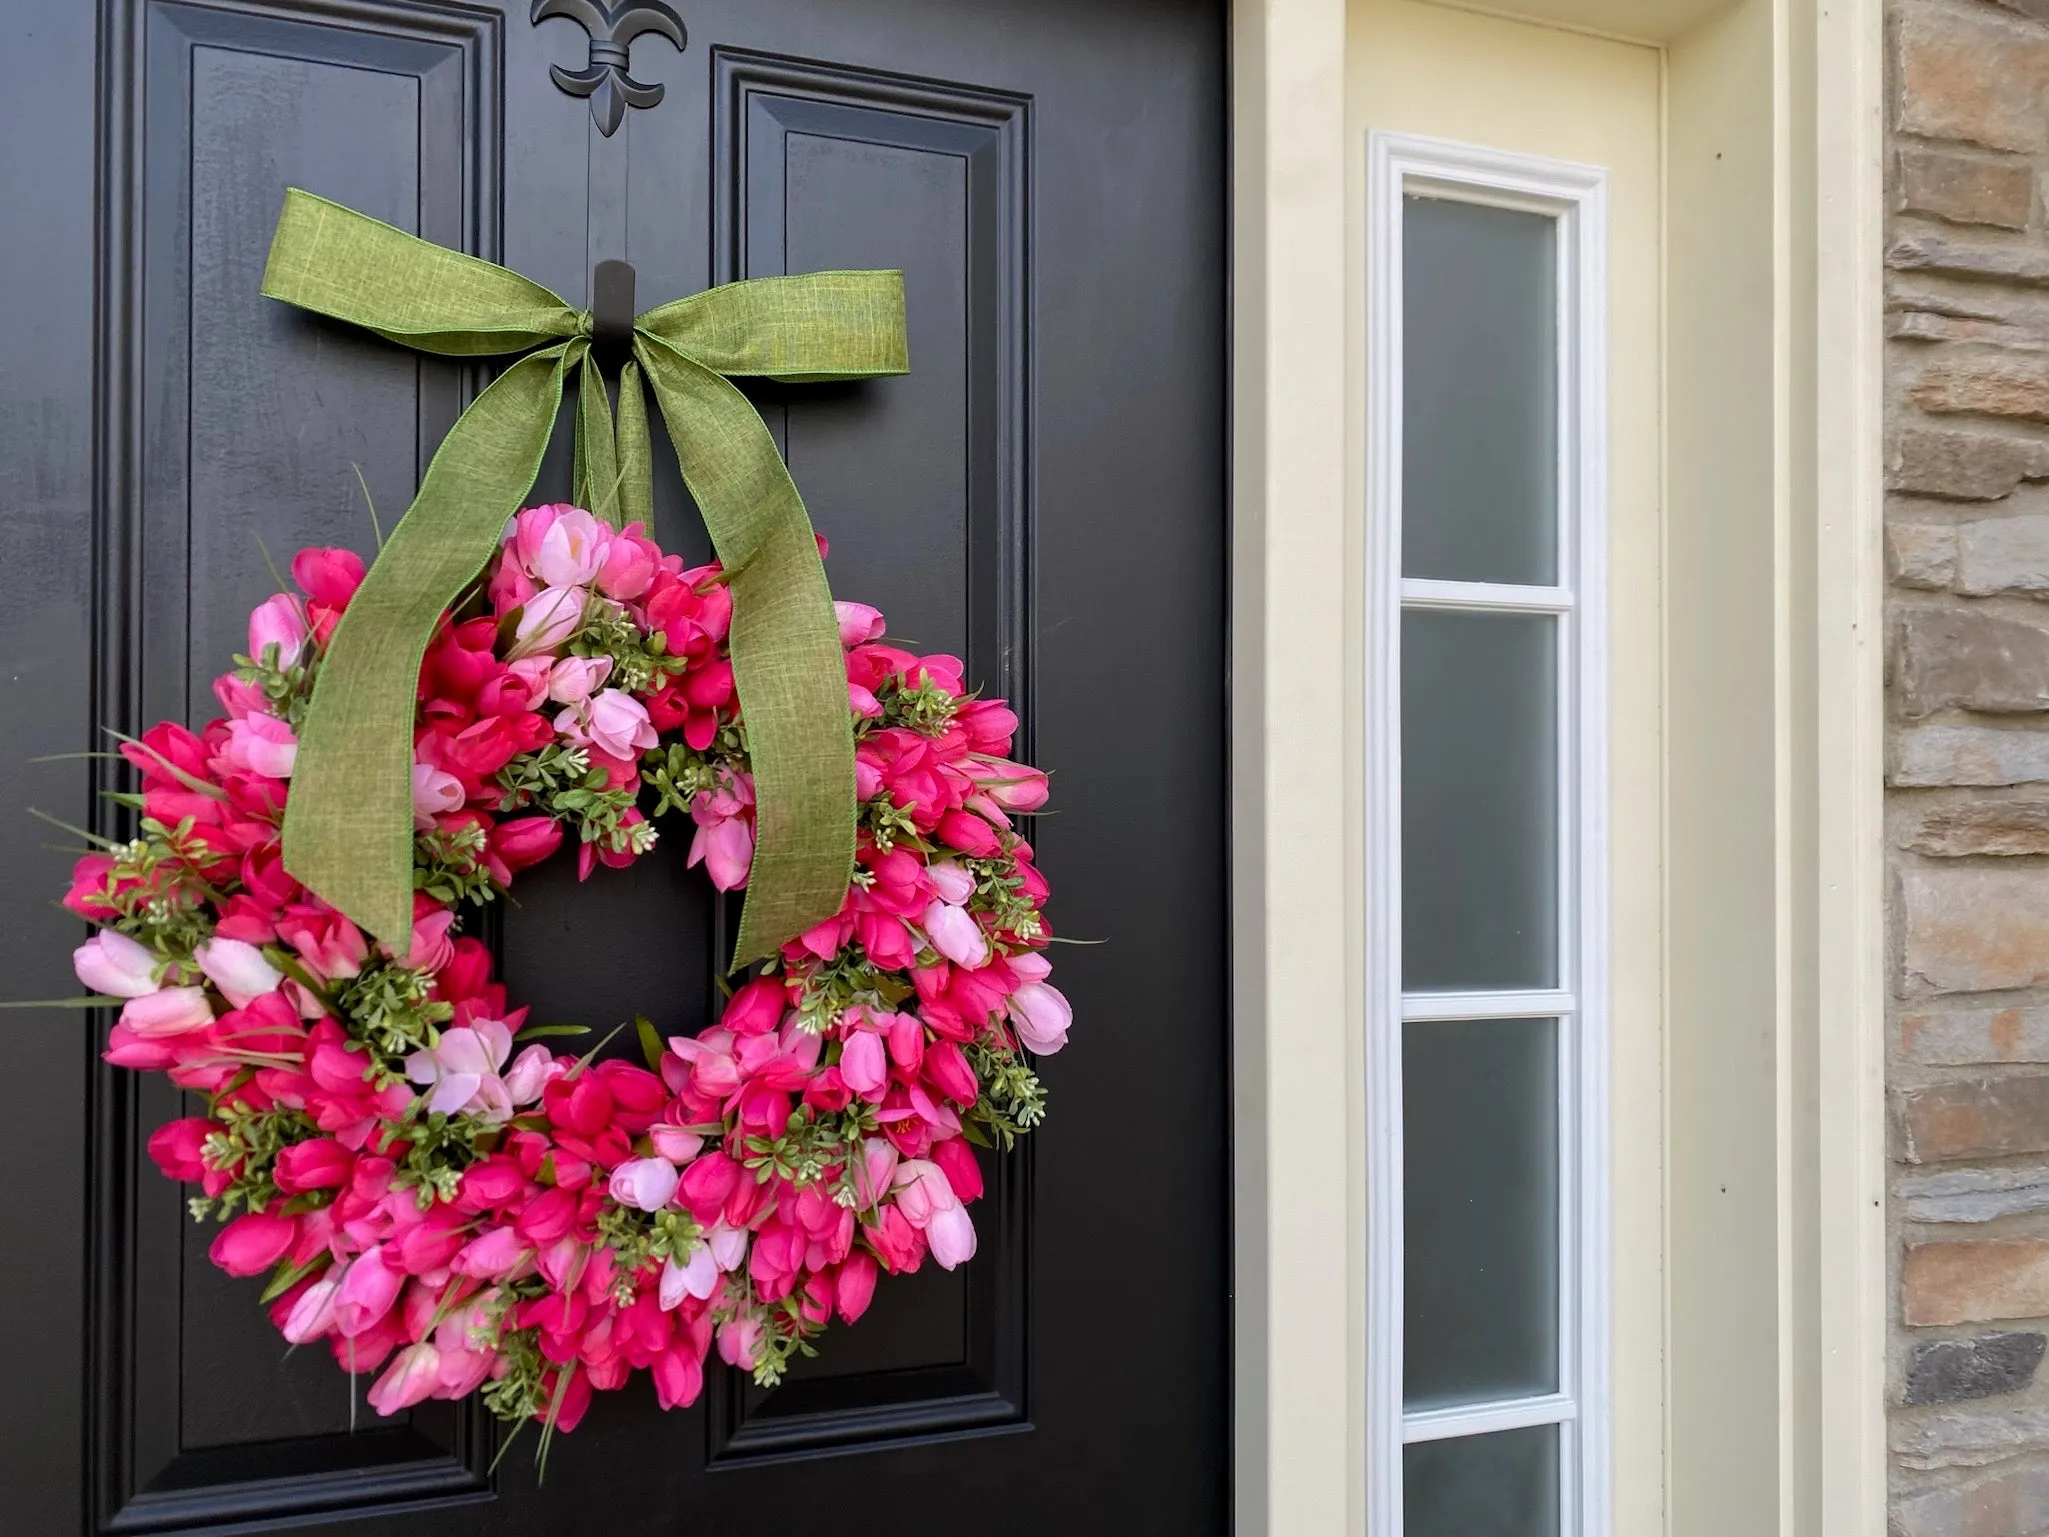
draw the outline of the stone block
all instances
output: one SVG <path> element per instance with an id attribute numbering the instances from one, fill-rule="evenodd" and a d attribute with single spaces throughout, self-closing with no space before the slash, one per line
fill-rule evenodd
<path id="1" fill-rule="evenodd" d="M 2049 1167 L 2029 1165 L 1947 1169 L 1909 1174 L 1896 1181 L 1894 1192 L 1900 1200 L 1900 1215 L 1911 1221 L 1951 1224 L 1978 1224 L 2004 1217 L 2049 1209 Z"/>
<path id="2" fill-rule="evenodd" d="M 2006 593 L 2036 594 L 2049 593 L 2049 514 L 1973 520 L 1956 528 L 1956 586 L 1961 593 L 1978 596 Z"/>
<path id="3" fill-rule="evenodd" d="M 2049 1062 L 2049 1008 L 2009 1008 L 1906 1012 L 1899 1017 L 1901 1051 L 1912 1061 L 1929 1065 L 1960 1065 Z"/>
<path id="4" fill-rule="evenodd" d="M 1987 1078 L 1899 1091 L 1895 1094 L 1902 1157 L 1911 1163 L 2049 1152 L 2049 1073 Z"/>
<path id="5" fill-rule="evenodd" d="M 2007 497 L 2025 480 L 2049 478 L 2049 442 L 2007 434 L 1962 430 L 1906 429 L 1895 438 L 1888 485 L 1898 492 L 1951 500 L 1990 501 Z"/>
<path id="6" fill-rule="evenodd" d="M 2049 627 L 1970 605 L 1909 609 L 1897 623 L 1894 680 L 1898 704 L 1909 718 L 1923 717 L 1951 707 L 1998 715 L 2049 711 Z"/>
<path id="7" fill-rule="evenodd" d="M 1946 805 L 1931 809 L 1905 840 L 1904 846 L 1918 853 L 1937 857 L 2049 855 L 2049 798 L 1987 800 Z"/>
<path id="8" fill-rule="evenodd" d="M 1976 1467 L 2049 1446 L 2049 1411 L 2034 1409 L 1996 1411 L 1974 1410 L 1893 1417 L 1889 1440 L 1898 1465 L 1920 1471 L 1959 1467 Z M 2027 1336 L 1999 1336 L 2003 1338 L 2023 1338 Z"/>
<path id="9" fill-rule="evenodd" d="M 1930 138 L 1967 141 L 1997 149 L 2031 153 L 2049 147 L 2049 40 L 2038 31 L 1987 15 L 1917 6 L 1898 17 L 1895 34 L 1896 123 L 1900 131 Z"/>
<path id="10" fill-rule="evenodd" d="M 2049 1530 L 2049 1467 L 2029 1466 L 2006 1471 L 1968 1485 L 1930 1490 L 1894 1498 L 1889 1537 L 2032 1537 Z"/>
<path id="11" fill-rule="evenodd" d="M 1890 783 L 1902 787 L 1967 786 L 1997 786 L 2049 781 L 2049 732 L 1968 725 L 1942 724 L 1903 728 L 1894 733 L 1890 746 Z"/>
<path id="12" fill-rule="evenodd" d="M 2049 1317 L 2049 1239 L 2024 1238 L 1934 1242 L 1907 1246 L 1902 1269 L 1902 1319 L 1911 1327 Z"/>
<path id="13" fill-rule="evenodd" d="M 1917 1347 L 1907 1370 L 1904 1400 L 1908 1405 L 1917 1405 L 1985 1398 L 2018 1391 L 2031 1384 L 2049 1336 L 2030 1332 L 1996 1332 L 1968 1340 L 1942 1340 Z"/>
<path id="14" fill-rule="evenodd" d="M 2049 359 L 1988 353 L 1940 357 L 1930 364 L 1912 390 L 1911 398 L 1926 411 L 1937 414 L 1978 414 L 2020 421 L 2049 422 Z"/>
<path id="15" fill-rule="evenodd" d="M 1986 992 L 2033 986 L 2049 981 L 2049 871 L 1976 866 L 1918 868 L 1902 871 L 1900 882 L 1903 968 L 1907 985 L 1939 992 Z"/>
<path id="16" fill-rule="evenodd" d="M 1901 211 L 1926 214 L 1953 222 L 2025 229 L 2033 206 L 2033 167 L 2024 160 L 1976 155 L 1926 147 L 1905 147 L 1898 152 L 1897 205 Z"/>

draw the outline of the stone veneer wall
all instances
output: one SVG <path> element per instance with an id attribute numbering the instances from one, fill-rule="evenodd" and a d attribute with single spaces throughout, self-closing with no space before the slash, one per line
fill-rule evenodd
<path id="1" fill-rule="evenodd" d="M 2049 1532 L 2049 1373 L 2039 1371 L 2049 1330 L 2049 229 L 2041 180 L 2049 164 L 2049 0 L 1893 0 L 1889 21 L 1888 484 L 1891 1013 L 1892 1495 L 1894 1537 L 2032 1537 Z"/>

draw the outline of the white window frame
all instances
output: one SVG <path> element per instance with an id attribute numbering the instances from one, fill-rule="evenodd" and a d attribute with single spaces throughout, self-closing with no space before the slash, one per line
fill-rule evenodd
<path id="1" fill-rule="evenodd" d="M 1609 896 L 1606 557 L 1608 539 L 1606 173 L 1600 168 L 1378 130 L 1369 135 L 1367 160 L 1366 559 L 1365 588 L 1367 1307 L 1365 1450 L 1367 1537 L 1402 1537 L 1405 1444 L 1549 1423 L 1560 1426 L 1560 1530 L 1569 1537 L 1610 1537 L 1609 1405 Z M 1400 624 L 1405 607 L 1558 615 L 1559 877 L 1559 988 L 1531 992 L 1403 995 L 1401 991 Z M 1408 1021 L 1555 1016 L 1559 1097 L 1559 1391 L 1547 1396 L 1403 1413 L 1403 1217 L 1402 1031 Z M 1414 192 L 1545 214 L 1557 221 L 1558 586 L 1545 588 L 1401 578 L 1403 197 Z"/>

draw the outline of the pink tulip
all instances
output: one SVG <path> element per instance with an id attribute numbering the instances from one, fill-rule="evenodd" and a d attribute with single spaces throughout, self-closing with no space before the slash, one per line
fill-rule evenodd
<path id="1" fill-rule="evenodd" d="M 403 1349 L 367 1395 L 369 1403 L 381 1415 L 388 1416 L 425 1400 L 439 1387 L 441 1366 L 440 1352 L 431 1341 L 422 1341 Z"/>
<path id="2" fill-rule="evenodd" d="M 692 842 L 685 865 L 693 867 L 703 862 L 715 887 L 725 892 L 746 885 L 751 865 L 753 846 L 753 834 L 747 820 L 736 816 L 720 822 L 699 825 Z"/>
<path id="3" fill-rule="evenodd" d="M 269 707 L 268 697 L 257 687 L 234 674 L 225 674 L 215 679 L 213 689 L 215 696 L 230 718 L 239 719 L 252 713 L 265 713 Z"/>
<path id="4" fill-rule="evenodd" d="M 935 950 L 951 962 L 973 970 L 985 965 L 989 957 L 987 939 L 976 922 L 963 908 L 935 899 L 927 907 L 923 916 L 923 927 Z"/>
<path id="5" fill-rule="evenodd" d="M 707 1247 L 718 1270 L 724 1273 L 730 1273 L 741 1269 L 746 1259 L 750 1235 L 746 1231 L 730 1227 L 722 1220 L 713 1224 L 705 1233 Z"/>
<path id="6" fill-rule="evenodd" d="M 879 1268 L 874 1258 L 864 1250 L 854 1249 L 841 1261 L 834 1278 L 834 1298 L 836 1308 L 842 1320 L 851 1325 L 867 1310 L 879 1275 Z"/>
<path id="7" fill-rule="evenodd" d="M 682 1126 L 665 1123 L 655 1123 L 649 1127 L 648 1134 L 655 1151 L 660 1157 L 675 1165 L 688 1164 L 702 1149 L 704 1140 L 701 1135 Z"/>
<path id="8" fill-rule="evenodd" d="M 175 1065 L 178 1055 L 169 1039 L 155 1039 L 139 1035 L 128 1027 L 117 1023 L 109 1033 L 109 1045 L 102 1058 L 113 1065 L 144 1071 L 163 1071 Z"/>
<path id="9" fill-rule="evenodd" d="M 747 1313 L 729 1320 L 720 1326 L 717 1338 L 721 1357 L 728 1365 L 751 1371 L 758 1361 L 764 1328 L 759 1315 Z"/>
<path id="10" fill-rule="evenodd" d="M 98 993 L 125 998 L 139 998 L 156 992 L 159 985 L 155 976 L 158 961 L 154 952 L 126 935 L 110 929 L 99 932 L 73 952 L 74 971 L 82 985 Z"/>
<path id="11" fill-rule="evenodd" d="M 482 1280 L 508 1279 L 530 1259 L 533 1253 L 533 1247 L 522 1239 L 513 1227 L 503 1226 L 488 1230 L 465 1246 L 451 1262 L 450 1268 L 459 1274 Z"/>
<path id="12" fill-rule="evenodd" d="M 965 810 L 948 811 L 941 819 L 937 831 L 941 840 L 949 846 L 974 857 L 989 858 L 1000 851 L 1000 843 L 996 831 L 986 818 Z"/>
<path id="13" fill-rule="evenodd" d="M 243 1277 L 257 1274 L 273 1265 L 290 1250 L 297 1236 L 298 1223 L 296 1218 L 275 1213 L 247 1213 L 229 1223 L 215 1239 L 209 1250 L 209 1256 L 214 1264 L 231 1276 Z"/>
<path id="14" fill-rule="evenodd" d="M 339 1271 L 332 1269 L 307 1287 L 296 1300 L 282 1328 L 282 1332 L 287 1341 L 295 1345 L 302 1344 L 330 1333 L 333 1329 L 335 1300 L 339 1287 Z"/>
<path id="15" fill-rule="evenodd" d="M 251 614 L 248 633 L 249 658 L 260 664 L 268 664 L 282 670 L 292 668 L 298 661 L 308 634 L 306 622 L 299 601 L 285 594 L 277 594 L 258 606 Z"/>
<path id="16" fill-rule="evenodd" d="M 513 643 L 504 659 L 510 662 L 555 650 L 568 641 L 581 627 L 588 593 L 581 587 L 546 587 L 521 606 Z"/>
<path id="17" fill-rule="evenodd" d="M 564 657 L 554 661 L 548 674 L 547 697 L 557 703 L 568 705 L 584 704 L 609 676 L 613 665 L 613 658 Z"/>
<path id="18" fill-rule="evenodd" d="M 1038 1055 L 1051 1055 L 1064 1046 L 1072 1020 L 1071 1006 L 1058 990 L 1045 982 L 1026 982 L 1010 995 L 1008 1010 L 1011 1022 L 1023 1044 Z"/>
<path id="19" fill-rule="evenodd" d="M 438 817 L 461 810 L 465 803 L 466 795 L 461 781 L 453 774 L 427 763 L 415 763 L 412 772 L 413 825 L 416 831 L 430 831 L 436 826 Z"/>
<path id="20" fill-rule="evenodd" d="M 1042 770 L 1000 759 L 985 759 L 976 779 L 979 788 L 1004 810 L 1022 812 L 1033 811 L 1043 807 L 1049 797 L 1048 777 Z"/>
<path id="21" fill-rule="evenodd" d="M 281 780 L 290 778 L 294 768 L 297 742 L 295 734 L 287 723 L 271 715 L 254 713 L 229 722 L 229 735 L 218 756 L 229 769 L 243 771 L 265 778 Z"/>
<path id="22" fill-rule="evenodd" d="M 887 1053 L 880 1037 L 872 1031 L 856 1030 L 843 1041 L 839 1067 L 842 1080 L 851 1091 L 865 1097 L 881 1089 L 888 1081 Z"/>
<path id="23" fill-rule="evenodd" d="M 195 949 L 194 960 L 236 1009 L 245 1008 L 256 999 L 276 989 L 283 980 L 282 974 L 268 962 L 258 947 L 242 941 L 217 936 L 202 943 Z"/>
<path id="24" fill-rule="evenodd" d="M 613 536 L 610 528 L 584 509 L 572 507 L 562 511 L 542 536 L 532 562 L 534 575 L 548 587 L 589 586 L 604 567 Z"/>
<path id="25" fill-rule="evenodd" d="M 616 600 L 629 601 L 643 597 L 659 567 L 660 549 L 640 535 L 641 524 L 635 523 L 612 539 L 596 581 L 599 591 Z"/>
<path id="26" fill-rule="evenodd" d="M 885 632 L 884 615 L 875 608 L 864 604 L 835 600 L 834 605 L 841 644 L 849 648 L 879 640 Z"/>
<path id="27" fill-rule="evenodd" d="M 371 1329 L 389 1313 L 406 1278 L 403 1272 L 384 1264 L 384 1247 L 379 1243 L 367 1249 L 350 1265 L 340 1284 L 335 1303 L 335 1327 L 341 1335 L 352 1338 Z"/>
<path id="28" fill-rule="evenodd" d="M 211 1025 L 214 1017 L 204 989 L 196 986 L 164 988 L 154 993 L 131 998 L 122 1011 L 119 1023 L 142 1040 L 158 1040 L 185 1035 Z"/>
<path id="29" fill-rule="evenodd" d="M 666 1206 L 675 1195 L 679 1178 L 676 1168 L 665 1159 L 649 1157 L 625 1160 L 612 1169 L 608 1192 L 621 1205 L 653 1213 Z"/>
<path id="30" fill-rule="evenodd" d="M 645 706 L 620 689 L 605 689 L 590 699 L 587 731 L 590 743 L 613 758 L 631 760 L 657 746 L 658 736 Z"/>

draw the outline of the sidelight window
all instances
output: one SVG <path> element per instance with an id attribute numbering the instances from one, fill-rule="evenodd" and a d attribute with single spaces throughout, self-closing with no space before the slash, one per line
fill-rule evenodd
<path id="1" fill-rule="evenodd" d="M 1606 1537 L 1605 734 L 1602 592 L 1605 529 L 1603 175 L 1595 169 L 1377 133 L 1369 157 L 1368 691 L 1368 1485 L 1370 1537 Z"/>

